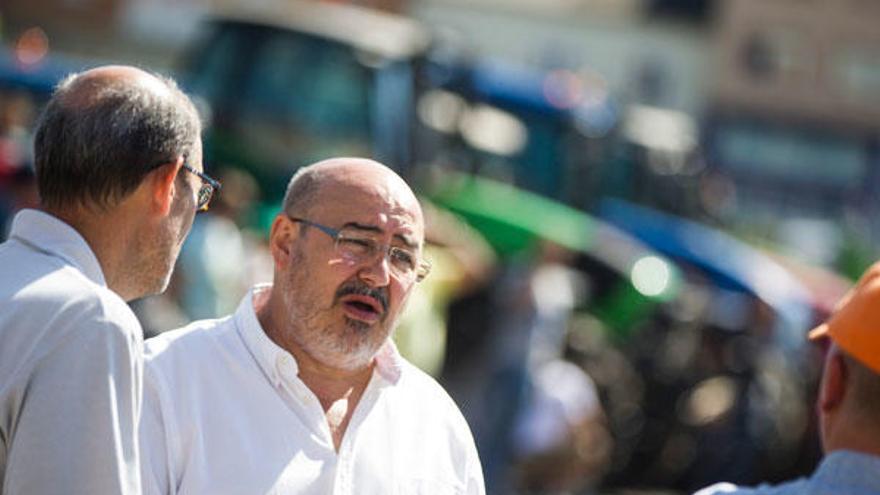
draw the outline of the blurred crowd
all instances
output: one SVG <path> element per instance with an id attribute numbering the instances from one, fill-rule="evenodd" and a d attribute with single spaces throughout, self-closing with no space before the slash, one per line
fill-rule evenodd
<path id="1" fill-rule="evenodd" d="M 35 103 L 29 93 L 7 90 L 0 90 L 0 226 L 5 238 L 14 212 L 19 209 L 36 205 L 38 201 L 34 178 L 31 154 L 31 132 L 36 114 Z"/>
<path id="2" fill-rule="evenodd" d="M 525 248 L 512 255 L 499 253 L 477 229 L 426 197 L 428 255 L 435 269 L 414 295 L 394 337 L 403 355 L 441 381 L 460 406 L 474 432 L 490 493 L 592 493 L 626 489 L 693 490 L 719 480 L 745 483 L 786 478 L 809 471 L 819 456 L 812 405 L 820 361 L 818 351 L 806 345 L 790 346 L 780 334 L 785 311 L 757 294 L 725 287 L 699 266 L 680 262 L 681 287 L 671 299 L 654 304 L 618 329 L 596 307 L 603 294 L 616 290 L 620 278 L 590 256 L 536 235 Z M 133 303 L 148 337 L 195 320 L 230 314 L 249 286 L 270 279 L 273 265 L 266 248 L 266 226 L 258 181 L 242 170 L 213 163 L 211 173 L 223 182 L 223 190 L 209 212 L 199 215 L 184 246 L 169 290 L 164 294 Z M 37 204 L 29 137 L 39 103 L 23 92 L 0 91 L 0 223 L 5 231 L 14 211 Z M 802 330 L 826 315 L 813 306 Z"/>

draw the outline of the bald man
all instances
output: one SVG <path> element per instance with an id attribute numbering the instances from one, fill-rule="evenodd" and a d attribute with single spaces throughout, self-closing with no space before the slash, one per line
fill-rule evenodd
<path id="1" fill-rule="evenodd" d="M 282 211 L 274 218 L 269 243 L 274 262 L 274 285 L 257 286 L 244 298 L 235 314 L 223 319 L 198 322 L 147 341 L 144 412 L 141 430 L 144 487 L 147 493 L 170 494 L 483 494 L 482 472 L 471 434 L 455 404 L 433 379 L 402 359 L 389 337 L 416 283 L 427 275 L 430 265 L 423 259 L 424 223 L 420 205 L 406 183 L 386 166 L 365 159 L 339 158 L 300 169 L 289 184 Z"/>
<path id="2" fill-rule="evenodd" d="M 0 245 L 0 494 L 141 494 L 137 434 L 142 392 L 142 331 L 126 301 L 164 290 L 176 258 L 197 209 L 206 205 L 215 186 L 201 171 L 200 121 L 193 105 L 174 83 L 131 67 L 107 66 L 72 75 L 60 83 L 37 125 L 35 143 L 35 166 L 41 205 L 39 210 L 24 210 L 16 215 L 8 241 Z"/>

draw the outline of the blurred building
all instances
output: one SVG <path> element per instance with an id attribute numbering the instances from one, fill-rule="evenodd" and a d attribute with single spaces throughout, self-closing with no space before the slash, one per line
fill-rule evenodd
<path id="1" fill-rule="evenodd" d="M 480 55 L 501 58 L 547 69 L 569 69 L 587 73 L 606 82 L 613 93 L 633 100 L 692 113 L 698 113 L 704 104 L 706 74 L 710 55 L 705 48 L 710 37 L 708 15 L 710 2 L 698 2 L 700 7 L 692 9 L 672 6 L 673 2 L 637 0 L 555 0 L 542 2 L 491 0 L 410 0 L 410 13 L 448 38 L 453 38 Z M 703 10 L 706 16 L 696 15 Z"/>
<path id="2" fill-rule="evenodd" d="M 2 24 L 0 31 L 5 42 L 12 44 L 31 28 L 38 28 L 46 37 L 50 51 L 95 59 L 120 60 L 156 68 L 170 66 L 174 52 L 187 37 L 195 24 L 193 16 L 186 14 L 207 4 L 212 0 L 34 0 L 4 0 L 0 9 Z"/>
<path id="3" fill-rule="evenodd" d="M 723 3 L 715 37 L 715 65 L 703 141 L 711 168 L 730 179 L 736 207 L 729 220 L 759 235 L 790 246 L 792 251 L 815 262 L 831 264 L 855 276 L 877 255 L 880 202 L 880 29 L 880 3 L 855 0 L 776 1 L 736 0 Z"/>
<path id="4" fill-rule="evenodd" d="M 50 29 L 74 29 L 92 33 L 96 36 L 109 35 L 114 29 L 114 22 L 120 9 L 125 4 L 123 0 L 4 0 L 1 11 L 10 35 L 31 26 L 40 25 Z"/>
<path id="5" fill-rule="evenodd" d="M 820 0 L 808 2 L 788 0 L 738 0 L 726 2 L 719 18 L 717 70 L 713 87 L 713 99 L 720 106 L 797 121 L 842 128 L 855 133 L 880 133 L 880 30 L 880 3 L 860 0 Z"/>

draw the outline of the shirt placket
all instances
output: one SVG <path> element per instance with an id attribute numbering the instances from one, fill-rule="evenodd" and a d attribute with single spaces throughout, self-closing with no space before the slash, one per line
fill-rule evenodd
<path id="1" fill-rule="evenodd" d="M 296 375 L 296 366 L 291 355 L 284 353 L 279 353 L 276 357 L 276 368 L 280 378 L 279 383 L 279 392 L 288 406 L 310 430 L 320 438 L 326 447 L 334 450 L 332 436 L 326 423 L 324 412 L 317 398 Z"/>
<path id="2" fill-rule="evenodd" d="M 333 493 L 336 495 L 353 495 L 353 485 L 352 481 L 353 471 L 353 456 L 350 448 L 344 445 L 340 449 L 337 459 Z"/>
<path id="3" fill-rule="evenodd" d="M 355 451 L 356 440 L 358 432 L 369 412 L 375 405 L 378 400 L 381 390 L 381 379 L 374 373 L 353 415 L 343 438 L 337 460 L 337 467 L 333 495 L 354 495 Z"/>

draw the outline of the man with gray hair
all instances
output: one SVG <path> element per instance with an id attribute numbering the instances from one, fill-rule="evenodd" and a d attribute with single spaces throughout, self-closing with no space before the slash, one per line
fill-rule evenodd
<path id="1" fill-rule="evenodd" d="M 104 66 L 71 76 L 61 82 L 37 124 L 35 143 L 35 163 L 41 209 L 21 211 L 16 215 L 8 241 L 0 245 L 0 492 L 7 494 L 140 494 L 137 430 L 141 407 L 143 357 L 141 327 L 125 302 L 164 290 L 182 243 L 198 209 L 206 207 L 217 184 L 201 172 L 201 125 L 194 106 L 172 81 L 126 66 Z"/>
<path id="2" fill-rule="evenodd" d="M 147 340 L 141 437 L 144 489 L 148 494 L 446 494 L 483 495 L 482 471 L 471 434 L 456 405 L 435 381 L 402 358 L 389 338 L 416 283 L 428 274 L 430 265 L 423 259 L 424 223 L 421 207 L 407 184 L 389 168 L 367 159 L 336 158 L 301 169 L 291 181 L 282 209 L 273 222 L 269 242 L 274 264 L 274 285 L 259 285 L 246 295 L 234 316 L 200 322 Z"/>

